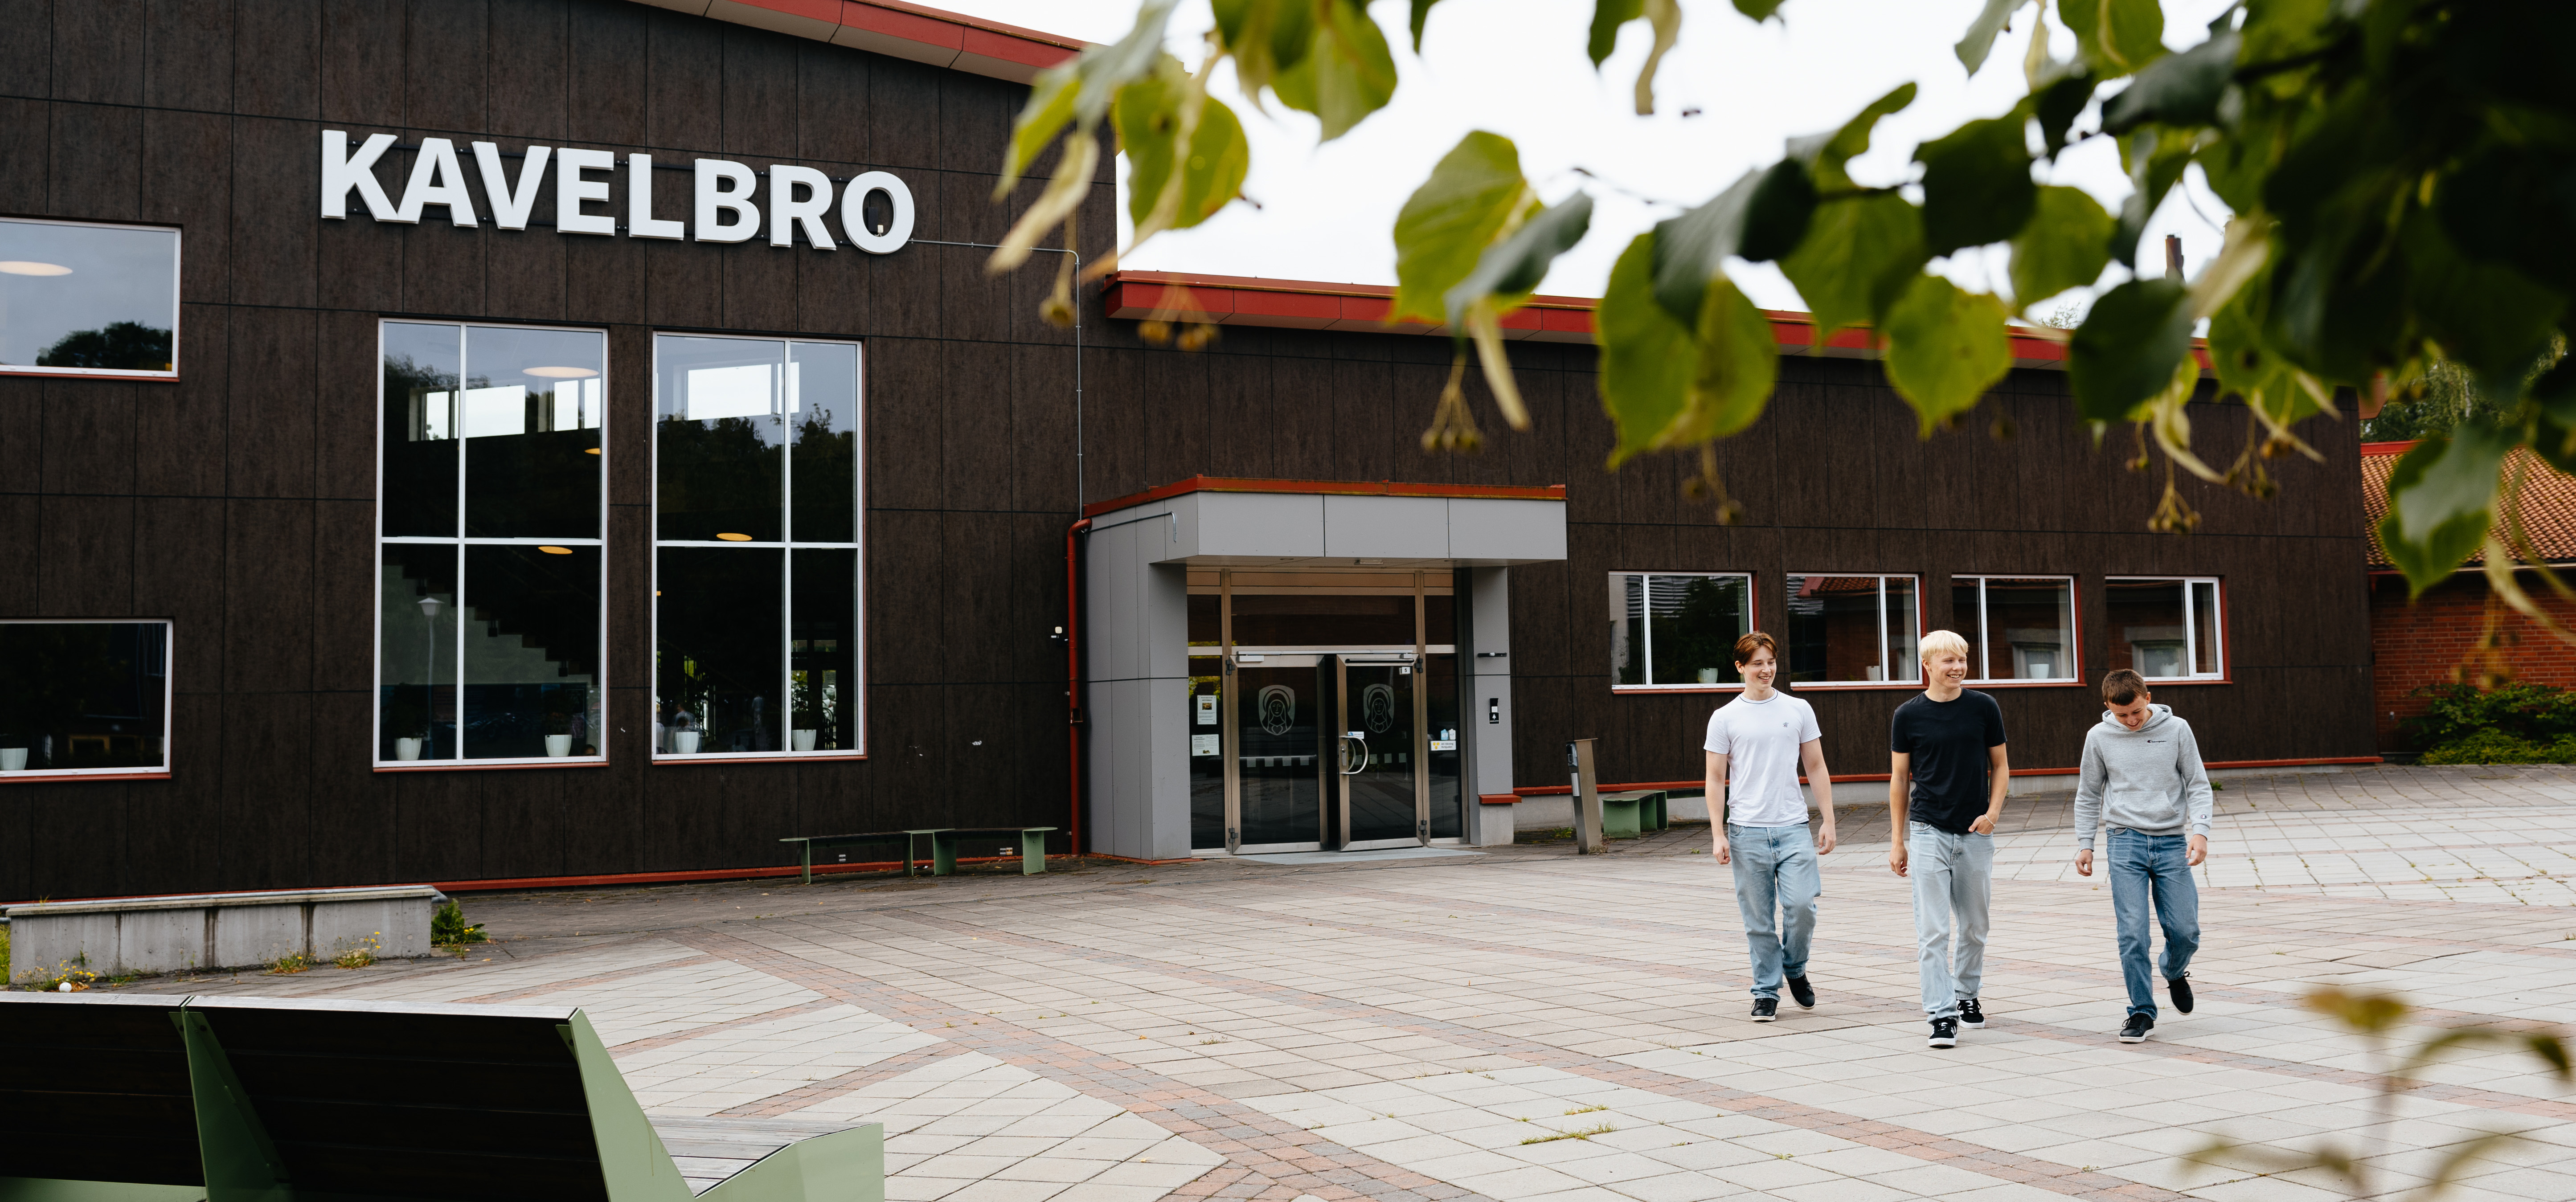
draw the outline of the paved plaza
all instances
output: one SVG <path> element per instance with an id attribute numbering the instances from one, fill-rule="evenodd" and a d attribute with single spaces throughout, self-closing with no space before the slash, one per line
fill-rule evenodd
<path id="1" fill-rule="evenodd" d="M 2543 767 L 2368 770 L 2225 780 L 2204 888 L 2198 1012 L 2165 1015 L 2148 1044 L 2113 1040 L 2124 1011 L 2107 884 L 2072 871 L 2069 794 L 2015 798 L 2001 830 L 1985 1001 L 1993 1022 L 1946 1053 L 1925 1048 L 1906 884 L 1887 872 L 1884 805 L 1845 806 L 1810 973 L 1823 1000 L 1768 1026 L 1748 1022 L 1747 961 L 1726 869 L 1710 862 L 1706 827 L 1682 828 L 1579 858 L 1565 842 L 1361 864 L 1113 864 L 911 881 L 881 875 L 465 898 L 499 941 L 465 959 L 135 984 L 133 989 L 437 1001 L 570 1003 L 585 1006 L 646 1107 L 657 1114 L 863 1118 L 886 1124 L 891 1202 L 1152 1202 L 1164 1198 L 1697 1202 L 1701 1199 L 2337 1198 L 2322 1173 L 2264 1176 L 2251 1158 L 2203 1168 L 2180 1158 L 2216 1137 L 2297 1150 L 2323 1137 L 2370 1141 L 2393 1186 L 2427 1171 L 2437 1149 L 2498 1130 L 2522 1133 L 2474 1163 L 2458 1199 L 2576 1199 L 2576 1095 L 2515 1054 L 2481 1050 L 2436 1067 L 2383 1124 L 2371 1110 L 2373 1052 L 2295 1002 L 2318 984 L 2403 993 L 2428 1028 L 2481 1022 L 2523 1029 L 2576 1019 L 2576 771 Z M 1883 797 L 1883 785 L 1852 785 L 1845 799 Z"/>

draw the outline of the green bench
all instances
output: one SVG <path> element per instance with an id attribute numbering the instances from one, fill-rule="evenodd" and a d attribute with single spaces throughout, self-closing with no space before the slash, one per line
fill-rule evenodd
<path id="1" fill-rule="evenodd" d="M 1045 873 L 1046 835 L 1060 828 L 1050 827 L 926 828 L 823 836 L 784 837 L 780 842 L 800 845 L 801 880 L 811 884 L 814 849 L 866 844 L 884 844 L 900 841 L 903 847 L 902 864 L 906 877 L 915 875 L 915 838 L 929 835 L 933 876 L 954 875 L 959 836 L 1017 833 L 1020 840 L 1020 857 L 1024 876 Z"/>
<path id="2" fill-rule="evenodd" d="M 882 1125 L 745 1119 L 648 1119 L 581 1009 L 561 1007 L 425 1005 L 204 996 L 0 993 L 0 1169 L 0 1200 L 7 1202 L 359 1202 L 885 1202 Z"/>
<path id="3" fill-rule="evenodd" d="M 1665 790 L 1635 790 L 1600 794 L 1599 799 L 1602 807 L 1604 836 L 1608 838 L 1635 838 L 1646 832 L 1668 829 L 1667 799 Z"/>

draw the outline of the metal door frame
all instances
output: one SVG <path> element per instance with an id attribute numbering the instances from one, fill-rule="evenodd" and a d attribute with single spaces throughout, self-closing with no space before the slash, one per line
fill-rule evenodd
<path id="1" fill-rule="evenodd" d="M 1241 841 L 1241 797 L 1240 702 L 1237 687 L 1239 655 L 1228 645 L 1221 660 L 1220 715 L 1223 759 L 1225 851 L 1229 854 L 1261 854 L 1328 849 L 1326 821 L 1330 816 L 1332 792 L 1323 775 L 1334 770 L 1322 753 L 1320 738 L 1315 755 L 1318 778 L 1317 833 L 1314 841 L 1244 845 Z M 1325 656 L 1313 654 L 1253 654 L 1258 667 L 1319 667 Z M 1230 637 L 1230 606 L 1221 619 L 1221 626 Z M 1317 730 L 1323 729 L 1320 714 Z"/>
<path id="2" fill-rule="evenodd" d="M 1335 656 L 1336 766 L 1333 801 L 1339 821 L 1334 825 L 1344 836 L 1335 850 L 1355 851 L 1424 846 L 1428 822 L 1428 784 L 1423 748 L 1427 745 L 1422 728 L 1424 686 L 1427 681 L 1422 657 L 1414 651 L 1398 648 L 1373 650 L 1354 649 L 1348 654 Z M 1407 668 L 1413 676 L 1414 713 L 1412 751 L 1409 763 L 1414 789 L 1414 825 L 1412 836 L 1361 841 L 1350 840 L 1350 776 L 1338 770 L 1349 754 L 1346 735 L 1350 730 L 1348 670 L 1354 663 L 1364 666 L 1395 666 Z M 1417 647 L 1421 638 L 1421 628 L 1417 620 Z M 1420 595 L 1417 590 L 1417 619 L 1420 615 Z"/>

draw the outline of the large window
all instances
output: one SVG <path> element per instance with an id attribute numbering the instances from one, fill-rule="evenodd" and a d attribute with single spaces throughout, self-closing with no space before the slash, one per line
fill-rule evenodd
<path id="1" fill-rule="evenodd" d="M 1974 683 L 2072 682 L 2078 679 L 2072 579 L 2067 577 L 1953 576 L 1953 617 L 1970 643 L 1970 669 Z"/>
<path id="2" fill-rule="evenodd" d="M 861 669 L 860 349 L 854 344 L 661 334 L 656 340 L 655 753 L 666 762 L 701 758 L 863 754 L 864 723 Z"/>
<path id="3" fill-rule="evenodd" d="M 598 331 L 388 321 L 381 325 L 377 762 L 387 767 L 604 759 L 603 717 L 605 337 Z"/>
<path id="4" fill-rule="evenodd" d="M 1801 685 L 1865 685 L 1912 684 L 1919 680 L 1920 609 L 1917 579 L 1909 575 L 1791 575 L 1787 577 L 1787 679 Z"/>
<path id="5" fill-rule="evenodd" d="M 176 229 L 0 218 L 0 373 L 168 379 L 176 377 L 180 236 Z"/>
<path id="6" fill-rule="evenodd" d="M 63 776 L 158 774 L 166 772 L 170 700 L 169 661 L 170 624 L 165 621 L 92 622 L 0 620 L 0 780 Z"/>
<path id="7" fill-rule="evenodd" d="M 1609 576 L 1608 604 L 1612 636 L 1611 661 L 1615 688 L 1691 689 L 1742 684 L 1732 660 L 1735 641 L 1754 627 L 1749 575 L 1705 573 L 1614 573 Z"/>
<path id="8" fill-rule="evenodd" d="M 2222 679 L 2225 675 L 2219 581 L 2213 577 L 2116 577 L 2106 580 L 2106 609 L 2110 628 L 2109 667 L 2129 669 L 2150 680 Z"/>

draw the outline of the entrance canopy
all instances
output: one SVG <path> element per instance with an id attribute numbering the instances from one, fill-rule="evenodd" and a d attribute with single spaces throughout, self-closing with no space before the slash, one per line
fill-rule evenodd
<path id="1" fill-rule="evenodd" d="M 1500 486 L 1365 482 L 1313 482 L 1195 476 L 1179 482 L 1085 508 L 1096 528 L 1160 517 L 1164 538 L 1136 537 L 1134 549 L 1142 563 L 1215 567 L 1299 566 L 1494 567 L 1565 559 L 1564 486 Z"/>

